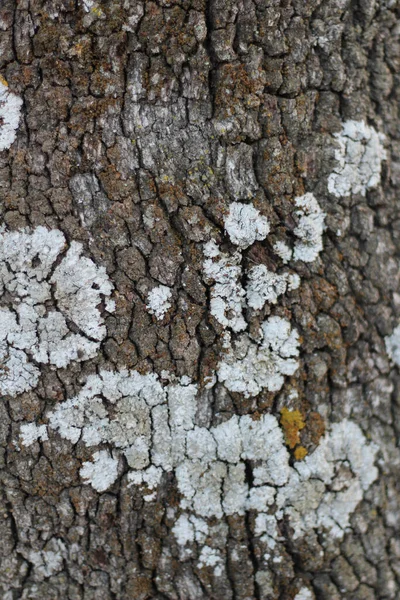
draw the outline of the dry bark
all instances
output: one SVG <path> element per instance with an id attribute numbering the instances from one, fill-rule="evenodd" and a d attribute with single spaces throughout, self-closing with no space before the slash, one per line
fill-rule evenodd
<path id="1" fill-rule="evenodd" d="M 5 394 L 0 405 L 1 478 L 0 585 L 2 599 L 219 600 L 400 599 L 399 484 L 399 373 L 385 341 L 393 332 L 400 316 L 399 275 L 400 234 L 399 3 L 395 0 L 2 0 L 0 7 L 0 70 L 12 93 L 24 100 L 15 141 L 0 153 L 0 215 L 4 234 L 25 228 L 29 235 L 39 227 L 62 231 L 69 247 L 76 240 L 97 267 L 104 267 L 114 288 L 115 312 L 99 306 L 107 333 L 93 357 L 79 357 L 63 367 L 38 362 L 38 384 L 22 393 Z M 126 456 L 109 443 L 88 447 L 81 439 L 75 444 L 48 426 L 47 435 L 29 445 L 21 443 L 22 424 L 48 425 L 50 412 L 80 392 L 90 374 L 123 369 L 161 376 L 187 377 L 198 386 L 196 426 L 209 430 L 234 417 L 273 415 L 284 433 L 292 471 L 314 454 L 335 423 L 356 423 L 365 448 L 377 448 L 373 460 L 380 474 L 367 486 L 339 537 L 320 524 L 297 536 L 287 512 L 279 517 L 272 537 L 257 535 L 255 510 L 207 517 L 207 541 L 189 540 L 182 548 L 173 530 L 184 510 L 175 470 L 165 471 L 150 501 L 143 486 L 132 485 Z M 252 204 L 269 223 L 270 233 L 241 249 L 238 288 L 246 289 L 246 272 L 257 264 L 273 272 L 298 273 L 302 284 L 259 309 L 241 307 L 248 333 L 256 338 L 260 325 L 273 315 L 288 321 L 301 337 L 299 367 L 278 390 L 246 394 L 229 390 L 229 382 L 210 383 L 226 353 L 224 330 L 235 339 L 242 334 L 218 321 L 210 306 L 214 285 L 204 272 L 204 246 L 212 238 L 231 260 L 238 248 L 223 226 L 233 202 Z M 336 195 L 328 181 L 337 166 L 338 137 L 349 120 L 382 134 L 377 182 Z M 311 263 L 293 259 L 285 264 L 273 248 L 278 240 L 294 245 L 299 219 L 294 200 L 312 192 L 326 216 L 322 251 Z M 118 459 L 118 478 L 101 493 L 82 479 L 81 468 L 102 448 Z M 171 289 L 170 307 L 159 319 L 149 309 L 148 292 L 161 285 Z M 212 547 L 218 563 L 201 561 L 203 546 Z M 253 463 L 246 458 L 246 485 L 253 485 Z M 298 493 L 311 504 L 314 491 L 300 487 Z M 13 298 L 4 292 L 0 306 L 11 307 Z M 341 460 L 344 482 L 353 465 Z"/>

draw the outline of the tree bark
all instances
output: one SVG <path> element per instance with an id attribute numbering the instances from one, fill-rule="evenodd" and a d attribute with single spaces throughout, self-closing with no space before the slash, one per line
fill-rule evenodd
<path id="1" fill-rule="evenodd" d="M 3 0 L 0 7 L 0 394 L 1 487 L 0 586 L 2 599 L 159 600 L 337 600 L 400 599 L 399 466 L 400 264 L 399 4 L 394 0 Z"/>

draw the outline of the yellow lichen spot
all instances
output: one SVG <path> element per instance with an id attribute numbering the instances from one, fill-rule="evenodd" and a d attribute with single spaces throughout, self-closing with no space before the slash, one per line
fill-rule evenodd
<path id="1" fill-rule="evenodd" d="M 100 7 L 95 5 L 91 8 L 91 12 L 98 17 L 104 16 L 103 15 L 104 13 Z"/>
<path id="2" fill-rule="evenodd" d="M 308 453 L 307 449 L 302 446 L 299 446 L 295 449 L 294 454 L 294 458 L 298 461 L 303 460 Z"/>
<path id="3" fill-rule="evenodd" d="M 0 83 L 5 86 L 8 87 L 8 83 L 5 78 L 1 75 L 0 76 Z"/>
<path id="4" fill-rule="evenodd" d="M 79 57 L 82 53 L 84 49 L 84 44 L 83 44 L 79 42 L 72 48 Z"/>
<path id="5" fill-rule="evenodd" d="M 292 449 L 300 442 L 299 433 L 305 426 L 305 423 L 302 415 L 300 411 L 296 410 L 290 410 L 284 407 L 281 411 L 281 417 L 280 422 L 284 432 L 286 444 Z"/>

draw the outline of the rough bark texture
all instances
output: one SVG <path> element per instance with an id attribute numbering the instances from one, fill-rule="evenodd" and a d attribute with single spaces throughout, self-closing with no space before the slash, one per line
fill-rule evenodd
<path id="1" fill-rule="evenodd" d="M 3 599 L 224 600 L 399 599 L 400 570 L 399 513 L 399 372 L 384 346 L 400 318 L 399 274 L 400 232 L 399 6 L 396 0 L 155 0 L 2 0 L 0 7 L 0 70 L 12 93 L 24 100 L 16 140 L 0 153 L 0 217 L 7 233 L 25 228 L 29 235 L 39 227 L 63 232 L 68 248 L 75 240 L 96 266 L 105 268 L 114 289 L 115 312 L 105 310 L 105 296 L 98 305 L 108 333 L 88 359 L 80 350 L 64 368 L 38 361 L 38 384 L 22 393 L 4 394 L 0 407 L 1 477 L 0 594 Z M 80 392 L 90 374 L 123 369 L 160 375 L 164 387 L 172 376 L 187 377 L 198 386 L 196 424 L 207 431 L 236 416 L 252 415 L 255 423 L 270 413 L 283 431 L 292 471 L 314 454 L 335 423 L 354 422 L 366 448 L 376 448 L 373 460 L 380 473 L 365 490 L 338 537 L 322 524 L 296 535 L 287 511 L 280 516 L 272 533 L 260 536 L 253 509 L 202 518 L 207 530 L 201 541 L 192 537 L 182 544 L 172 530 L 184 511 L 174 469 L 166 470 L 154 491 L 131 482 L 126 455 L 109 442 L 92 446 L 66 439 L 54 428 L 30 444 L 20 443 L 23 424 L 48 425 L 50 412 Z M 230 313 L 224 326 L 210 310 L 214 282 L 204 272 L 204 245 L 212 239 L 231 260 L 238 248 L 223 226 L 233 202 L 254 206 L 269 221 L 270 233 L 241 246 L 238 291 L 245 289 L 248 269 L 262 263 L 271 272 L 298 273 L 302 284 L 256 310 L 241 303 L 246 330 L 255 339 L 261 324 L 278 315 L 300 333 L 299 367 L 276 392 L 265 387 L 257 394 L 229 391 L 229 380 L 210 384 L 227 350 L 226 332 L 238 336 Z M 344 122 L 363 122 L 380 134 L 382 169 L 373 185 L 336 195 L 328 182 L 338 162 L 337 149 Z M 311 262 L 282 260 L 273 249 L 276 242 L 294 243 L 299 220 L 295 199 L 312 192 L 325 215 L 324 250 Z M 118 462 L 118 477 L 101 493 L 82 478 L 95 452 L 103 449 Z M 170 290 L 165 311 L 150 310 L 149 293 L 161 284 Z M 326 485 L 324 495 L 342 488 L 353 463 L 341 458 L 339 483 Z M 253 485 L 253 462 L 245 459 L 246 485 Z M 298 492 L 307 506 L 314 492 L 300 486 Z M 13 304 L 8 292 L 1 297 L 2 308 Z M 82 330 L 67 322 L 74 335 Z M 274 513 L 273 502 L 263 513 Z M 314 514 L 319 505 L 304 509 Z"/>

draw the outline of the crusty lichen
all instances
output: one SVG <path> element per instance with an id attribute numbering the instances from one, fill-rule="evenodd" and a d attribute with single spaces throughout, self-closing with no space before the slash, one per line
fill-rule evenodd
<path id="1" fill-rule="evenodd" d="M 276 304 L 278 297 L 284 294 L 288 290 L 294 290 L 298 288 L 300 284 L 300 277 L 294 273 L 285 273 L 281 274 L 269 271 L 265 265 L 261 264 L 253 267 L 248 271 L 248 279 L 246 289 L 247 302 L 248 306 L 256 310 L 262 309 L 266 303 Z"/>
<path id="2" fill-rule="evenodd" d="M 310 589 L 306 587 L 302 587 L 296 595 L 293 600 L 314 600 L 315 596 L 314 595 Z"/>
<path id="3" fill-rule="evenodd" d="M 93 454 L 93 461 L 88 461 L 84 462 L 80 471 L 80 475 L 85 482 L 91 484 L 93 488 L 100 492 L 107 490 L 114 482 L 117 478 L 118 472 L 118 460 L 114 459 L 106 450 L 102 450 Z"/>
<path id="4" fill-rule="evenodd" d="M 391 335 L 385 337 L 385 344 L 387 353 L 396 365 L 400 366 L 400 325 L 398 325 L 393 331 Z"/>
<path id="5" fill-rule="evenodd" d="M 242 331 L 248 327 L 243 315 L 243 309 L 245 305 L 245 291 L 241 284 L 242 269 L 241 264 L 242 257 L 239 250 L 232 255 L 222 252 L 214 241 L 205 244 L 203 251 L 206 258 L 203 263 L 204 273 L 206 280 L 213 284 L 211 290 L 210 311 L 213 316 L 224 328 L 229 327 L 236 332 Z"/>
<path id="6" fill-rule="evenodd" d="M 105 443 L 112 444 L 123 451 L 130 467 L 136 470 L 140 470 L 150 466 L 151 462 L 167 471 L 171 470 L 185 451 L 186 432 L 193 427 L 193 421 L 196 407 L 194 398 L 198 389 L 185 378 L 180 382 L 172 383 L 164 388 L 157 376 L 153 374 L 143 375 L 135 371 L 130 372 L 123 370 L 119 372 L 103 371 L 99 375 L 89 377 L 85 386 L 77 396 L 64 402 L 48 415 L 50 428 L 59 432 L 61 436 L 76 444 L 80 438 L 89 447 Z M 115 407 L 113 417 L 109 415 L 105 400 Z"/>
<path id="7" fill-rule="evenodd" d="M 231 242 L 243 249 L 249 247 L 257 240 L 261 240 L 265 239 L 270 229 L 269 223 L 266 217 L 261 215 L 259 211 L 251 204 L 246 204 L 238 202 L 232 202 L 229 207 L 229 211 L 224 221 L 225 229 L 228 234 Z"/>
<path id="8" fill-rule="evenodd" d="M 163 319 L 165 315 L 171 307 L 170 300 L 172 296 L 172 292 L 170 288 L 164 285 L 160 285 L 155 287 L 148 293 L 147 300 L 147 308 L 150 314 L 153 314 L 158 320 Z"/>
<path id="9" fill-rule="evenodd" d="M 381 177 L 381 164 L 387 157 L 386 151 L 383 145 L 385 137 L 382 133 L 378 133 L 374 128 L 369 126 L 363 121 L 349 120 L 343 123 L 342 131 L 334 135 L 338 143 L 338 147 L 335 152 L 336 164 L 328 180 L 328 191 L 337 197 L 348 196 L 352 194 L 360 194 L 364 197 L 367 190 L 375 187 L 379 184 Z"/>
<path id="10" fill-rule="evenodd" d="M 38 425 L 34 423 L 23 423 L 20 428 L 20 438 L 22 446 L 29 446 L 35 442 L 40 440 L 41 442 L 48 440 L 48 436 L 46 424 Z"/>
<path id="11" fill-rule="evenodd" d="M 325 215 L 322 211 L 315 196 L 311 193 L 306 193 L 305 195 L 295 198 L 295 204 L 297 208 L 296 214 L 299 219 L 298 224 L 294 231 L 297 238 L 294 248 L 293 255 L 294 260 L 300 260 L 307 263 L 315 261 L 323 248 L 322 235 L 323 237 Z"/>
<path id="12" fill-rule="evenodd" d="M 276 417 L 267 413 L 255 419 L 251 415 L 235 416 L 211 428 L 195 425 L 198 410 L 197 387 L 186 378 L 171 381 L 165 386 L 155 374 L 142 375 L 136 371 L 102 372 L 89 378 L 79 395 L 61 404 L 48 414 L 49 428 L 75 444 L 81 440 L 86 446 L 96 448 L 92 461 L 86 461 L 80 471 L 82 478 L 100 492 L 108 489 L 118 478 L 118 458 L 123 451 L 131 469 L 128 479 L 132 485 L 143 486 L 147 491 L 143 499 L 153 501 L 163 473 L 174 471 L 180 496 L 180 508 L 189 515 L 181 519 L 174 529 L 177 538 L 184 545 L 196 536 L 195 523 L 191 517 L 205 519 L 254 511 L 258 514 L 256 535 L 267 537 L 272 545 L 277 522 L 284 517 L 288 518 L 295 537 L 300 537 L 312 528 L 318 531 L 328 530 L 334 537 L 341 538 L 349 523 L 349 517 L 379 473 L 374 465 L 377 447 L 367 442 L 360 428 L 348 420 L 334 424 L 311 456 L 298 456 L 295 466 L 291 466 L 287 444 L 292 447 L 298 443 L 298 433 L 305 424 L 298 411 L 282 411 L 285 436 Z M 21 432 L 30 443 L 48 436 L 42 425 L 37 431 L 22 425 Z M 246 464 L 252 468 L 251 484 L 246 473 Z M 112 451 L 102 449 L 103 444 L 112 445 Z"/>
<path id="13" fill-rule="evenodd" d="M 4 229 L 0 229 L 0 301 L 6 297 L 6 306 L 0 308 L 0 358 L 2 362 L 0 373 L 0 393 L 14 395 L 36 387 L 39 377 L 38 363 L 49 364 L 65 368 L 70 362 L 85 360 L 95 356 L 106 333 L 103 317 L 98 306 L 102 298 L 107 299 L 111 294 L 113 287 L 103 267 L 97 267 L 91 259 L 83 257 L 81 244 L 73 242 L 56 268 L 56 260 L 66 248 L 66 239 L 61 231 L 39 227 L 35 229 L 9 232 Z M 108 310 L 112 312 L 113 306 L 108 303 Z M 70 327 L 70 323 L 74 323 L 74 332 Z"/>
<path id="14" fill-rule="evenodd" d="M 292 258 L 293 252 L 286 242 L 279 240 L 273 245 L 274 252 L 282 259 L 283 263 L 285 263 L 289 262 Z"/>
<path id="15" fill-rule="evenodd" d="M 9 91 L 8 85 L 5 79 L 0 76 L 0 152 L 9 148 L 15 140 L 17 131 L 19 124 L 23 102 L 17 95 Z"/>
<path id="16" fill-rule="evenodd" d="M 218 378 L 230 391 L 240 393 L 247 397 L 255 396 L 263 390 L 276 391 L 282 388 L 285 375 L 293 375 L 298 367 L 297 357 L 299 353 L 299 337 L 297 331 L 292 329 L 288 321 L 280 317 L 274 316 L 266 320 L 261 326 L 261 338 L 259 342 L 252 340 L 249 335 L 243 334 L 229 347 L 229 351 L 219 363 L 217 371 Z"/>
<path id="17" fill-rule="evenodd" d="M 260 264 L 248 269 L 246 283 L 242 285 L 243 272 L 241 251 L 236 251 L 232 254 L 222 252 L 216 242 L 212 240 L 204 245 L 203 252 L 206 258 L 203 263 L 205 281 L 213 284 L 211 289 L 210 312 L 219 323 L 225 328 L 229 328 L 236 332 L 244 331 L 248 325 L 244 317 L 243 311 L 247 307 L 257 310 L 262 309 L 266 303 L 275 304 L 279 296 L 284 294 L 288 290 L 292 291 L 298 288 L 300 284 L 300 277 L 295 273 L 286 273 L 280 274 L 269 271 L 265 265 Z"/>

